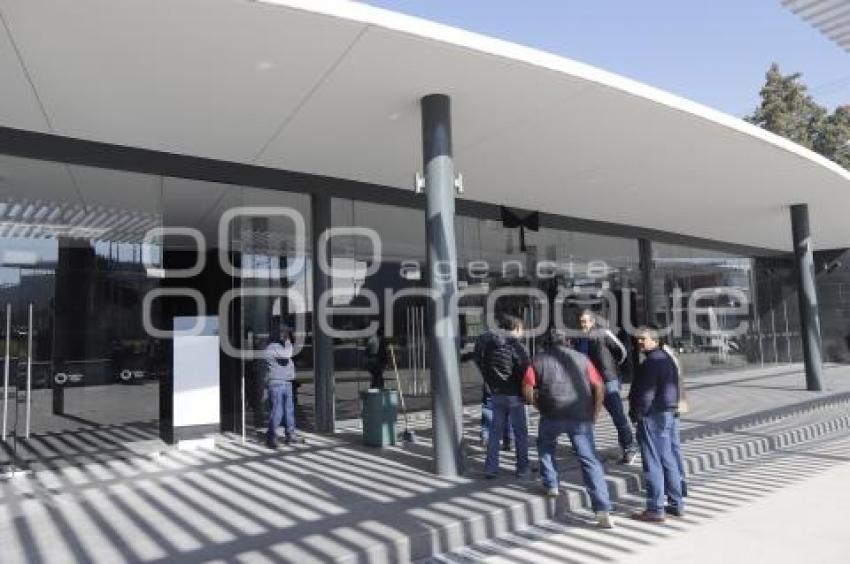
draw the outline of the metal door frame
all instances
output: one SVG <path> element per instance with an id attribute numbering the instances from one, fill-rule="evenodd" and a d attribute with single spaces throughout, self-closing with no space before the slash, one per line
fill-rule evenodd
<path id="1" fill-rule="evenodd" d="M 22 436 L 26 439 L 30 438 L 32 399 L 32 368 L 33 346 L 33 303 L 29 302 L 27 306 L 28 316 L 26 361 L 25 408 L 25 415 L 23 433 L 21 433 L 18 408 L 19 409 L 21 390 L 17 375 L 20 367 L 21 357 L 19 353 L 16 365 L 14 389 L 14 410 L 10 426 L 9 419 L 9 388 L 11 373 L 11 360 L 10 355 L 12 319 L 12 303 L 7 301 L 5 309 L 5 322 L 6 334 L 3 367 L 2 441 L 9 450 L 10 458 L 9 462 L 2 470 L 1 475 L 7 478 L 26 473 L 27 464 L 23 463 L 19 451 L 19 440 Z"/>

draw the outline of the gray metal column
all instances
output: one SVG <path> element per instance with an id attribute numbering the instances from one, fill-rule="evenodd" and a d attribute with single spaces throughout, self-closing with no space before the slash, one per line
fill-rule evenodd
<path id="1" fill-rule="evenodd" d="M 642 323 L 647 324 L 654 323 L 654 306 L 655 308 L 653 289 L 653 263 L 652 242 L 648 239 L 639 239 L 639 259 L 643 286 L 644 300 L 644 313 Z"/>
<path id="2" fill-rule="evenodd" d="M 463 450 L 462 445 L 463 425 L 458 347 L 458 317 L 451 307 L 457 288 L 457 263 L 454 225 L 455 211 L 455 174 L 452 149 L 450 97 L 440 94 L 432 94 L 421 98 L 424 173 L 426 200 L 427 269 L 430 288 L 436 291 L 435 299 L 428 309 L 428 330 L 430 342 L 433 434 L 435 470 L 439 476 L 453 477 L 463 473 Z"/>
<path id="3" fill-rule="evenodd" d="M 822 372 L 821 337 L 815 280 L 815 273 L 809 221 L 808 208 L 806 204 L 791 205 L 791 213 L 792 233 L 798 284 L 798 299 L 800 311 L 801 331 L 807 387 L 809 391 L 822 391 Z"/>
<path id="4" fill-rule="evenodd" d="M 335 427 L 334 347 L 332 338 L 322 332 L 318 317 L 322 312 L 320 304 L 322 294 L 331 287 L 330 272 L 324 272 L 319 267 L 318 257 L 321 234 L 331 226 L 331 199 L 329 195 L 312 194 L 311 201 L 312 222 L 311 226 L 312 244 L 312 309 L 313 313 L 312 336 L 314 367 L 315 401 L 315 412 L 316 430 L 321 433 L 334 433 Z M 326 256 L 331 263 L 330 239 L 324 241 Z"/>

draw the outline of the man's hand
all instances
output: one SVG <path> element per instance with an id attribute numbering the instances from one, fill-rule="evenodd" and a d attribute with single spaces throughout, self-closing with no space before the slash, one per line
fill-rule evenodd
<path id="1" fill-rule="evenodd" d="M 532 405 L 537 408 L 537 392 L 533 386 L 529 386 L 526 384 L 522 384 L 522 390 L 523 398 L 528 405 Z"/>
<path id="2" fill-rule="evenodd" d="M 596 382 L 592 384 L 593 401 L 594 399 L 593 410 L 593 421 L 595 424 L 602 409 L 605 392 L 605 385 L 601 382 Z"/>

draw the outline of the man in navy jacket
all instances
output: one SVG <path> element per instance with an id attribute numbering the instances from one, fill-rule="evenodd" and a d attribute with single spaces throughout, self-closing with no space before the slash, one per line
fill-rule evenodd
<path id="1" fill-rule="evenodd" d="M 638 330 L 638 343 L 646 356 L 639 368 L 629 393 L 630 417 L 637 427 L 637 438 L 640 448 L 647 492 L 646 511 L 634 515 L 636 519 L 651 522 L 664 522 L 665 513 L 682 517 L 684 510 L 681 487 L 682 479 L 672 449 L 673 435 L 678 430 L 675 420 L 679 399 L 679 381 L 676 366 L 672 360 L 660 347 L 658 329 L 653 327 L 644 327 Z M 665 506 L 665 491 L 669 499 L 669 505 Z"/>

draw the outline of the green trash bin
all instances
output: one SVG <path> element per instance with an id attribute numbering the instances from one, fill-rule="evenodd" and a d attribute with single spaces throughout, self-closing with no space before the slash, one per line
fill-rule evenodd
<path id="1" fill-rule="evenodd" d="M 370 389 L 361 393 L 362 406 L 363 438 L 364 444 L 368 446 L 383 447 L 397 444 L 397 433 L 396 426 L 398 407 L 398 393 L 394 390 L 384 390 Z"/>

